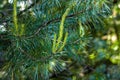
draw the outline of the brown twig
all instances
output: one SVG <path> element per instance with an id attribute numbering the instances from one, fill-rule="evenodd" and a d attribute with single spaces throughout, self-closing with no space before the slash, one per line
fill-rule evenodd
<path id="1" fill-rule="evenodd" d="M 41 24 L 37 30 L 36 32 L 35 30 L 35 33 L 25 38 L 32 38 L 36 36 L 41 30 L 41 29 L 50 24 L 54 22 L 58 22 L 62 19 L 61 18 L 61 17 L 54 19 L 53 19 L 43 23 L 44 24 Z M 70 18 L 81 14 L 82 13 L 83 13 L 87 10 L 82 10 L 82 11 L 68 15 L 66 18 Z M 87 9 L 89 10 L 93 9 L 91 8 Z"/>

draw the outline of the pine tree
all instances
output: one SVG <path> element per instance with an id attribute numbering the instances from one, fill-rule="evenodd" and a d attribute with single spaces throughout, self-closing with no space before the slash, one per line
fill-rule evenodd
<path id="1" fill-rule="evenodd" d="M 85 66 L 90 64 L 87 53 L 89 49 L 89 45 L 88 45 L 94 36 L 90 34 L 100 28 L 104 25 L 103 19 L 107 17 L 110 13 L 110 9 L 109 6 L 111 2 L 112 1 L 106 0 L 32 0 L 31 4 L 27 5 L 27 1 L 26 4 L 26 6 L 24 10 L 20 10 L 17 3 L 19 1 L 25 1 L 27 0 L 13 0 L 12 5 L 12 9 L 13 9 L 12 13 L 9 18 L 2 22 L 6 22 L 6 31 L 0 33 L 1 37 L 1 41 L 7 42 L 7 44 L 6 45 L 0 44 L 0 48 L 4 53 L 4 65 L 2 66 L 2 70 L 5 71 L 4 80 L 37 80 L 65 80 L 77 80 L 77 78 L 75 77 L 71 77 L 72 75 L 76 75 L 76 70 L 79 70 L 78 66 Z M 90 69 L 86 72 L 93 70 L 88 66 L 84 69 Z"/>

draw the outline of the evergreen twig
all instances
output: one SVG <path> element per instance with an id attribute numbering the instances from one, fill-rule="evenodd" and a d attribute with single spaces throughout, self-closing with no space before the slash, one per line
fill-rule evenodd
<path id="1" fill-rule="evenodd" d="M 31 35 L 25 38 L 32 38 L 36 36 L 38 33 L 39 35 L 39 33 L 43 27 L 44 28 L 46 26 L 47 26 L 52 23 L 55 22 L 59 22 L 60 21 L 62 16 L 59 18 L 58 18 L 47 21 L 40 25 L 38 29 L 36 30 L 38 31 L 36 31 Z M 82 10 L 83 11 L 79 11 L 79 12 L 68 15 L 66 18 L 71 18 L 81 14 L 81 13 L 85 13 L 84 12 L 88 10 Z M 87 9 L 89 10 L 93 9 L 91 8 Z"/>

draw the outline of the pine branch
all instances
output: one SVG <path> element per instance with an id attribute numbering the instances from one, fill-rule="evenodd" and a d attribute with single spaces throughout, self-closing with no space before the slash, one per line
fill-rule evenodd
<path id="1" fill-rule="evenodd" d="M 19 50 L 28 58 L 34 61 L 45 62 L 45 61 L 50 59 L 51 58 L 55 56 L 57 56 L 57 54 L 52 54 L 48 56 L 40 58 L 36 58 L 27 53 L 27 52 L 20 47 L 19 46 Z M 63 53 L 64 53 L 64 51 L 60 52 Z"/>
<path id="2" fill-rule="evenodd" d="M 33 59 L 31 60 L 36 61 L 36 58 L 35 58 L 27 53 L 20 47 L 19 46 L 19 50 L 30 59 Z"/>
<path id="3" fill-rule="evenodd" d="M 37 30 L 38 31 L 36 31 L 31 35 L 25 38 L 32 38 L 39 34 L 39 33 L 41 30 L 43 28 L 54 22 L 59 22 L 61 20 L 62 16 L 59 18 L 53 19 L 43 23 L 44 24 L 41 24 Z M 92 9 L 93 8 L 88 8 L 90 9 L 79 11 L 81 12 L 74 13 L 67 16 L 66 18 L 71 18 L 81 14 L 88 10 L 88 11 Z"/>

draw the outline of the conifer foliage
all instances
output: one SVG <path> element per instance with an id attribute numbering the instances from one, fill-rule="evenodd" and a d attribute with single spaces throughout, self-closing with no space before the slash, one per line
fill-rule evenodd
<path id="1" fill-rule="evenodd" d="M 5 73 L 3 79 L 18 80 L 58 80 L 59 76 L 61 80 L 77 80 L 72 77 L 70 77 L 76 73 L 72 70 L 76 70 L 75 65 L 80 66 L 88 65 L 86 63 L 88 59 L 87 53 L 84 52 L 88 50 L 88 49 L 91 38 L 92 40 L 91 32 L 95 29 L 100 29 L 103 23 L 102 19 L 107 17 L 110 13 L 110 9 L 108 5 L 110 5 L 110 0 L 30 0 L 33 2 L 27 6 L 27 2 L 25 3 L 26 5 L 24 10 L 20 10 L 17 3 L 21 1 L 27 1 L 25 0 L 13 0 L 12 5 L 13 12 L 9 18 L 5 20 L 6 24 L 5 29 L 6 27 L 6 31 L 0 33 L 4 42 L 8 41 L 7 47 L 6 45 L 4 45 L 0 44 L 1 49 L 4 53 L 4 65 L 2 66 L 2 70 L 6 72 Z"/>

